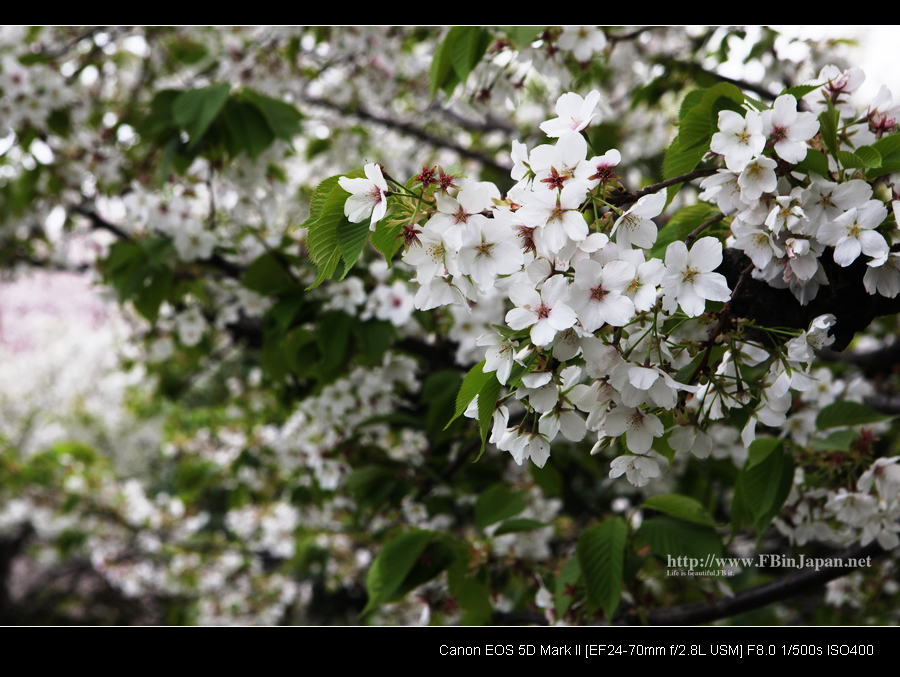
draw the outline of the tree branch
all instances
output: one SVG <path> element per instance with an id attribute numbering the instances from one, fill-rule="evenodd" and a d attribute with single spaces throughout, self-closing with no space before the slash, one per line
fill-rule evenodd
<path id="1" fill-rule="evenodd" d="M 723 213 L 721 213 L 714 217 L 713 217 L 702 224 L 689 234 L 685 241 L 687 247 L 690 248 L 696 238 L 708 227 L 722 220 L 727 216 Z"/>
<path id="2" fill-rule="evenodd" d="M 792 597 L 800 593 L 822 586 L 828 582 L 847 575 L 859 567 L 841 566 L 811 568 L 780 577 L 776 580 L 738 592 L 732 597 L 719 597 L 708 603 L 699 603 L 649 610 L 647 621 L 651 625 L 687 625 L 705 623 L 732 616 Z M 856 545 L 828 558 L 846 564 L 850 559 L 863 560 L 869 557 L 876 557 L 886 552 L 874 541 L 866 546 Z M 632 612 L 624 618 L 625 624 L 641 624 L 637 614 Z"/>
<path id="3" fill-rule="evenodd" d="M 733 315 L 739 318 L 750 318 L 758 325 L 768 327 L 782 327 L 806 330 L 814 318 L 824 314 L 833 314 L 837 320 L 830 334 L 836 338 L 832 350 L 843 351 L 857 333 L 864 330 L 875 318 L 900 313 L 900 296 L 892 299 L 878 295 L 868 295 L 862 280 L 868 267 L 862 257 L 846 268 L 835 264 L 830 254 L 826 253 L 819 260 L 825 271 L 829 283 L 820 287 L 815 298 L 805 305 L 801 304 L 789 290 L 771 287 L 767 282 L 748 277 L 737 293 L 733 293 L 730 304 Z M 723 262 L 716 271 L 724 275 L 733 291 L 742 271 L 752 262 L 741 250 L 727 248 L 723 253 Z M 768 336 L 761 334 L 754 337 L 768 344 Z"/>
<path id="4" fill-rule="evenodd" d="M 70 206 L 69 210 L 89 219 L 93 228 L 105 230 L 112 233 L 122 240 L 133 241 L 130 235 L 121 228 L 106 220 L 84 204 Z M 214 252 L 210 257 L 199 262 L 211 265 L 220 270 L 229 277 L 239 280 L 244 271 L 242 267 L 227 260 L 219 254 Z"/>
<path id="5" fill-rule="evenodd" d="M 608 202 L 616 206 L 620 206 L 627 203 L 634 202 L 644 196 L 657 192 L 662 189 L 670 186 L 688 182 L 698 178 L 710 176 L 717 173 L 718 169 L 714 168 L 707 169 L 698 169 L 686 174 L 671 178 L 655 184 L 646 187 L 638 191 L 632 192 L 623 192 L 610 196 Z"/>
<path id="6" fill-rule="evenodd" d="M 409 122 L 404 122 L 377 115 L 370 112 L 362 106 L 345 106 L 317 97 L 304 96 L 303 99 L 306 103 L 334 110 L 346 116 L 353 116 L 365 120 L 370 121 L 419 139 L 435 147 L 448 149 L 457 153 L 462 157 L 479 162 L 485 167 L 503 174 L 509 173 L 512 167 L 502 165 L 491 158 L 476 152 L 471 149 L 456 143 L 438 137 Z"/>

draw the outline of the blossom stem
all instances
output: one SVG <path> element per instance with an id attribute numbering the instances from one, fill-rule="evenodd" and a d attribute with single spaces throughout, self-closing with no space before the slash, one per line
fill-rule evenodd
<path id="1" fill-rule="evenodd" d="M 620 217 L 624 212 L 624 211 L 609 203 L 602 199 L 603 198 L 596 197 L 595 200 L 600 202 L 605 205 L 611 209 Z"/>

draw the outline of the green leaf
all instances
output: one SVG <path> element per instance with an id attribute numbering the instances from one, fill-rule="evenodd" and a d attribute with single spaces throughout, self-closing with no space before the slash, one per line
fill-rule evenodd
<path id="1" fill-rule="evenodd" d="M 491 372 L 491 377 L 479 393 L 478 408 L 478 417 L 481 440 L 481 449 L 476 461 L 479 460 L 484 451 L 488 435 L 492 426 L 493 416 L 501 390 L 501 385 L 495 376 L 495 372 Z"/>
<path id="2" fill-rule="evenodd" d="M 886 158 L 899 150 L 900 150 L 900 133 L 896 133 L 886 136 L 885 136 L 873 143 L 871 147 L 875 149 L 882 158 Z"/>
<path id="3" fill-rule="evenodd" d="M 684 120 L 688 113 L 701 103 L 709 88 L 702 88 L 689 91 L 682 100 L 679 110 L 679 121 Z"/>
<path id="4" fill-rule="evenodd" d="M 825 407 L 816 416 L 816 429 L 821 430 L 838 427 L 844 427 L 877 423 L 891 420 L 895 417 L 885 415 L 863 404 L 850 401 L 839 401 Z"/>
<path id="5" fill-rule="evenodd" d="M 692 149 L 682 149 L 679 145 L 679 137 L 676 137 L 671 144 L 665 151 L 663 163 L 663 174 L 665 179 L 672 178 L 686 174 L 694 170 L 700 162 L 708 149 L 698 146 Z M 671 202 L 683 184 L 676 184 L 667 188 L 667 204 Z"/>
<path id="6" fill-rule="evenodd" d="M 385 353 L 390 347 L 395 334 L 393 324 L 388 321 L 370 320 L 370 321 L 354 323 L 352 328 L 358 344 L 362 349 L 366 364 L 373 366 L 381 365 Z"/>
<path id="7" fill-rule="evenodd" d="M 450 58 L 455 72 L 461 83 L 465 83 L 468 76 L 482 58 L 490 44 L 491 38 L 487 30 L 479 26 L 454 26 L 450 30 L 446 39 L 451 51 Z"/>
<path id="8" fill-rule="evenodd" d="M 475 523 L 478 528 L 483 530 L 487 527 L 500 521 L 508 519 L 522 512 L 527 506 L 523 491 L 510 491 L 505 484 L 496 484 L 479 495 L 475 505 Z"/>
<path id="9" fill-rule="evenodd" d="M 529 518 L 517 518 L 504 521 L 494 533 L 494 537 L 510 533 L 524 532 L 531 531 L 548 526 L 547 524 L 538 520 Z"/>
<path id="10" fill-rule="evenodd" d="M 187 90 L 176 97 L 172 103 L 172 116 L 175 122 L 187 132 L 190 138 L 190 147 L 194 147 L 207 131 L 214 120 L 219 115 L 227 100 L 232 86 L 228 83 L 221 83 L 213 86 L 197 89 Z"/>
<path id="11" fill-rule="evenodd" d="M 304 117 L 294 106 L 284 101 L 265 96 L 251 89 L 243 89 L 241 97 L 256 107 L 263 117 L 274 136 L 289 142 L 302 131 L 301 121 Z"/>
<path id="12" fill-rule="evenodd" d="M 900 172 L 900 159 L 887 161 L 889 160 L 883 160 L 881 167 L 871 169 L 866 172 L 866 179 L 870 181 L 884 175 L 896 172 Z"/>
<path id="13" fill-rule="evenodd" d="M 341 311 L 332 311 L 322 316 L 318 328 L 317 343 L 321 357 L 316 369 L 324 380 L 330 380 L 335 370 L 345 367 L 347 362 L 345 355 L 347 351 L 351 328 L 354 318 Z"/>
<path id="14" fill-rule="evenodd" d="M 790 491 L 793 482 L 794 470 L 793 458 L 785 452 L 783 440 L 772 438 L 762 438 L 753 442 L 750 447 L 748 458 L 736 481 L 736 490 L 740 490 L 743 508 L 752 520 L 754 526 L 761 536 L 773 518 L 780 510 Z"/>
<path id="15" fill-rule="evenodd" d="M 347 490 L 357 499 L 359 509 L 365 509 L 369 508 L 376 509 L 386 501 L 398 486 L 396 470 L 382 465 L 376 466 L 366 466 L 353 470 L 347 478 Z"/>
<path id="16" fill-rule="evenodd" d="M 558 618 L 562 618 L 568 611 L 574 599 L 567 591 L 577 586 L 581 577 L 581 572 L 577 556 L 572 556 L 561 569 L 556 581 L 555 600 L 555 609 Z"/>
<path id="17" fill-rule="evenodd" d="M 469 571 L 466 565 L 466 552 L 461 552 L 453 566 L 449 569 L 447 578 L 450 594 L 454 596 L 459 606 L 463 611 L 462 624 L 479 626 L 489 624 L 493 610 L 488 571 L 483 566 L 474 572 Z"/>
<path id="18" fill-rule="evenodd" d="M 456 395 L 459 391 L 462 380 L 461 376 L 456 369 L 444 369 L 430 374 L 424 381 L 420 394 L 420 400 L 428 405 L 428 410 L 425 423 L 432 444 L 437 444 L 438 440 L 457 435 L 457 431 L 447 428 L 446 423 L 449 411 L 453 411 Z"/>
<path id="19" fill-rule="evenodd" d="M 870 168 L 881 168 L 882 158 L 879 152 L 872 146 L 860 146 L 855 151 L 855 155 L 863 162 L 865 167 Z"/>
<path id="20" fill-rule="evenodd" d="M 132 301 L 136 310 L 151 322 L 157 321 L 160 305 L 165 300 L 173 285 L 173 271 L 167 267 L 155 269 L 148 285 L 146 281 L 139 289 Z"/>
<path id="21" fill-rule="evenodd" d="M 432 579 L 452 565 L 458 557 L 453 549 L 443 542 L 438 540 L 429 543 L 421 554 L 413 567 L 392 595 L 392 599 L 401 599 L 415 588 Z"/>
<path id="22" fill-rule="evenodd" d="M 835 155 L 839 149 L 837 137 L 837 131 L 839 123 L 839 113 L 830 103 L 828 109 L 819 114 L 818 118 L 820 131 L 821 136 L 832 155 Z"/>
<path id="23" fill-rule="evenodd" d="M 348 221 L 344 214 L 344 205 L 350 194 L 335 183 L 322 207 L 318 218 L 308 226 L 308 231 L 306 242 L 311 258 L 320 273 L 317 279 L 309 289 L 315 288 L 324 280 L 333 276 L 338 262 L 341 258 L 340 239 L 338 232 L 338 226 L 344 221 Z"/>
<path id="24" fill-rule="evenodd" d="M 755 466 L 762 463 L 774 453 L 778 451 L 782 448 L 784 443 L 782 439 L 776 438 L 767 437 L 754 440 L 751 444 L 748 450 L 748 457 L 745 463 L 745 469 Z"/>
<path id="25" fill-rule="evenodd" d="M 275 136 L 260 111 L 253 104 L 230 100 L 226 106 L 222 116 L 232 141 L 230 151 L 234 156 L 245 150 L 254 161 L 273 144 Z"/>
<path id="26" fill-rule="evenodd" d="M 584 576 L 589 612 L 603 607 L 606 620 L 611 621 L 619 604 L 623 579 L 624 555 L 627 536 L 627 528 L 622 518 L 615 518 L 593 526 L 581 534 L 578 540 L 577 555 L 580 569 Z"/>
<path id="27" fill-rule="evenodd" d="M 312 346 L 316 343 L 317 335 L 312 331 L 304 327 L 297 327 L 285 333 L 283 339 L 278 339 L 276 334 L 271 335 L 271 339 L 283 347 L 284 360 L 292 372 L 302 378 L 311 376 L 316 366 L 316 362 L 310 359 L 310 355 L 316 355 L 315 350 Z"/>
<path id="28" fill-rule="evenodd" d="M 842 150 L 838 150 L 834 155 L 843 168 L 862 168 L 866 166 L 863 160 L 853 152 Z"/>
<path id="29" fill-rule="evenodd" d="M 721 557 L 723 553 L 723 546 L 720 538 L 712 528 L 667 516 L 658 516 L 644 521 L 641 525 L 640 532 L 655 555 L 667 561 L 670 556 L 674 558 L 683 557 L 701 560 L 705 564 L 714 562 L 714 557 Z"/>
<path id="30" fill-rule="evenodd" d="M 369 600 L 362 613 L 363 617 L 382 604 L 387 602 L 393 598 L 416 563 L 433 536 L 433 532 L 422 530 L 412 530 L 393 539 L 384 546 L 369 568 L 366 585 Z"/>
<path id="31" fill-rule="evenodd" d="M 458 83 L 459 79 L 456 74 L 451 61 L 451 49 L 448 43 L 449 33 L 438 46 L 432 59 L 431 66 L 429 70 L 429 79 L 430 99 L 434 98 L 438 90 L 444 90 L 448 97 Z"/>
<path id="32" fill-rule="evenodd" d="M 457 394 L 455 411 L 453 416 L 448 422 L 444 429 L 465 412 L 469 405 L 487 384 L 492 379 L 496 380 L 494 372 L 484 372 L 485 360 L 482 361 L 472 367 L 464 379 Z"/>
<path id="33" fill-rule="evenodd" d="M 810 93 L 820 88 L 823 84 L 806 84 L 804 85 L 796 85 L 785 90 L 781 95 L 792 95 L 798 100 Z"/>
<path id="34" fill-rule="evenodd" d="M 341 254 L 344 261 L 344 272 L 340 279 L 344 279 L 361 254 L 369 238 L 369 219 L 359 223 L 353 223 L 345 218 L 337 224 L 337 233 Z"/>
<path id="35" fill-rule="evenodd" d="M 808 173 L 814 173 L 824 178 L 829 176 L 828 160 L 826 155 L 820 151 L 812 149 L 807 149 L 806 157 L 797 166 L 798 170 Z"/>
<path id="36" fill-rule="evenodd" d="M 340 250 L 336 249 L 319 264 L 317 264 L 318 274 L 313 284 L 306 288 L 307 291 L 314 289 L 321 285 L 324 281 L 333 277 L 336 269 L 341 260 Z"/>
<path id="37" fill-rule="evenodd" d="M 810 440 L 810 448 L 817 450 L 834 450 L 847 452 L 851 450 L 851 446 L 857 437 L 856 432 L 851 429 L 843 429 L 834 432 L 824 439 L 814 439 Z"/>
<path id="38" fill-rule="evenodd" d="M 403 230 L 403 223 L 389 224 L 383 220 L 376 226 L 376 230 L 372 233 L 371 238 L 372 243 L 376 250 L 383 254 L 389 266 L 395 254 L 403 245 L 403 240 L 400 236 Z"/>
<path id="39" fill-rule="evenodd" d="M 680 369 L 676 373 L 673 377 L 677 382 L 684 384 L 688 384 L 690 379 L 698 369 L 703 360 L 705 354 L 705 350 L 701 350 L 689 363 Z M 718 345 L 714 345 L 710 351 L 710 354 L 705 368 L 714 369 L 721 358 L 728 349 L 727 346 Z"/>
<path id="40" fill-rule="evenodd" d="M 285 267 L 289 264 L 281 262 L 273 253 L 265 253 L 251 263 L 241 277 L 241 284 L 248 289 L 263 295 L 276 295 L 298 286 Z"/>
<path id="41" fill-rule="evenodd" d="M 531 45 L 544 30 L 545 26 L 501 26 L 501 28 L 516 49 L 520 50 Z"/>
<path id="42" fill-rule="evenodd" d="M 685 521 L 712 527 L 716 527 L 716 522 L 701 503 L 692 498 L 676 494 L 664 494 L 651 497 L 646 500 L 642 507 L 655 510 Z"/>
<path id="43" fill-rule="evenodd" d="M 771 109 L 770 106 L 756 99 L 745 94 L 745 102 L 753 107 L 757 112 L 762 112 Z"/>
<path id="44" fill-rule="evenodd" d="M 337 186 L 342 175 L 336 175 L 326 179 L 319 184 L 314 191 L 310 199 L 310 203 L 309 214 L 306 220 L 296 228 L 308 228 L 318 219 L 327 200 L 335 186 Z"/>
<path id="45" fill-rule="evenodd" d="M 706 147 L 702 150 L 705 154 L 712 135 L 718 131 L 718 113 L 722 110 L 731 110 L 744 115 L 745 111 L 741 107 L 744 101 L 744 95 L 738 87 L 729 83 L 718 83 L 705 92 L 702 100 L 684 116 L 679 127 L 680 146 L 684 149 L 688 149 L 698 145 Z"/>
<path id="46" fill-rule="evenodd" d="M 747 508 L 743 496 L 743 485 L 739 482 L 735 484 L 732 498 L 731 511 L 731 527 L 732 538 L 737 535 L 743 526 L 752 523 L 753 519 L 752 515 Z"/>

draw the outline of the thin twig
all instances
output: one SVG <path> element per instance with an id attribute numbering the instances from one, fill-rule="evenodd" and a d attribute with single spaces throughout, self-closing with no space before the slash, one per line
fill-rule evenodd
<path id="1" fill-rule="evenodd" d="M 690 248 L 696 238 L 708 227 L 722 220 L 727 216 L 723 213 L 721 213 L 714 217 L 713 217 L 702 224 L 689 234 L 685 241 L 688 248 Z"/>
<path id="2" fill-rule="evenodd" d="M 700 169 L 650 185 L 638 191 L 619 193 L 608 198 L 609 203 L 617 206 L 636 201 L 642 197 L 657 192 L 662 189 L 674 185 L 691 181 L 697 178 L 705 177 L 713 175 L 717 173 L 718 169 L 714 168 Z"/>

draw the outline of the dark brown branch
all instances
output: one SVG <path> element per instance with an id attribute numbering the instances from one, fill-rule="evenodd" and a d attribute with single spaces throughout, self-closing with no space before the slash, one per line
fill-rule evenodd
<path id="1" fill-rule="evenodd" d="M 0 538 L 0 625 L 7 625 L 15 622 L 14 606 L 9 593 L 9 579 L 13 560 L 20 554 L 27 542 L 34 533 L 34 529 L 30 523 L 26 523 L 20 526 L 17 533 L 11 537 Z"/>
<path id="2" fill-rule="evenodd" d="M 502 174 L 508 174 L 512 167 L 502 165 L 491 158 L 459 144 L 438 137 L 409 122 L 405 122 L 373 114 L 361 106 L 345 106 L 320 98 L 305 96 L 303 99 L 306 103 L 334 110 L 346 116 L 352 116 L 382 125 L 421 140 L 435 147 L 448 149 L 457 153 L 462 157 L 478 162 L 485 167 Z"/>
<path id="3" fill-rule="evenodd" d="M 773 101 L 777 98 L 777 95 L 772 93 L 762 86 L 739 79 L 730 78 L 712 71 L 705 71 L 707 72 L 720 80 L 734 85 L 738 87 L 758 94 L 761 98 Z"/>
<path id="4" fill-rule="evenodd" d="M 106 220 L 94 211 L 83 204 L 71 206 L 70 210 L 90 220 L 92 227 L 110 232 L 120 239 L 127 241 L 133 241 L 133 238 L 121 228 Z M 208 264 L 222 271 L 226 275 L 235 279 L 239 279 L 245 270 L 236 264 L 230 262 L 217 253 L 213 253 L 209 258 L 199 262 Z"/>
<path id="5" fill-rule="evenodd" d="M 123 230 L 114 224 L 103 219 L 100 215 L 82 204 L 70 207 L 70 210 L 90 220 L 92 227 L 96 229 L 105 230 L 115 235 L 120 239 L 130 241 L 131 237 Z"/>
<path id="6" fill-rule="evenodd" d="M 608 203 L 618 206 L 636 201 L 642 197 L 657 192 L 662 189 L 670 186 L 688 182 L 698 178 L 710 176 L 717 173 L 717 168 L 711 168 L 707 169 L 700 169 L 650 185 L 638 191 L 632 192 L 621 192 L 612 196 L 608 199 Z"/>
<path id="7" fill-rule="evenodd" d="M 852 566 L 823 567 L 818 570 L 810 568 L 781 577 L 776 580 L 738 592 L 732 597 L 720 597 L 708 603 L 698 603 L 667 608 L 653 609 L 647 615 L 648 625 L 692 625 L 729 617 L 787 599 L 822 586 L 828 582 L 844 576 L 855 570 Z M 860 560 L 881 555 L 885 551 L 874 541 L 866 546 L 856 545 L 828 558 L 846 563 L 851 559 Z M 623 620 L 628 624 L 640 624 L 637 614 L 630 614 Z"/>
<path id="8" fill-rule="evenodd" d="M 734 317 L 752 319 L 756 325 L 767 327 L 781 327 L 807 330 L 813 319 L 824 314 L 833 314 L 837 320 L 830 333 L 835 339 L 832 350 L 843 351 L 857 333 L 864 330 L 877 317 L 900 313 L 900 296 L 893 299 L 867 293 L 862 280 L 868 267 L 862 257 L 846 268 L 834 263 L 831 253 L 827 252 L 819 259 L 830 283 L 820 287 L 815 298 L 803 306 L 789 290 L 771 287 L 767 282 L 748 277 L 738 292 L 732 294 L 730 305 Z M 733 290 L 744 269 L 752 262 L 741 250 L 728 249 L 723 252 L 723 262 L 717 271 L 725 276 Z M 763 334 L 753 337 L 767 343 L 767 337 Z"/>
<path id="9" fill-rule="evenodd" d="M 761 85 L 749 82 L 744 80 L 732 78 L 722 75 L 714 71 L 710 71 L 695 63 L 676 61 L 674 63 L 695 77 L 699 75 L 704 75 L 711 76 L 723 82 L 727 82 L 745 90 L 755 93 L 765 100 L 773 101 L 778 97 Z"/>
<path id="10" fill-rule="evenodd" d="M 502 132 L 508 136 L 512 137 L 516 132 L 515 128 L 508 123 L 496 119 L 488 115 L 483 122 L 469 119 L 463 116 L 449 108 L 445 108 L 433 105 L 428 110 L 437 109 L 441 115 L 467 130 L 481 133 L 485 133 L 497 131 Z"/>
<path id="11" fill-rule="evenodd" d="M 693 384 L 701 372 L 709 366 L 709 358 L 719 336 L 730 327 L 733 326 L 735 317 L 732 310 L 732 302 L 728 301 L 725 305 L 719 315 L 718 321 L 705 343 L 705 351 L 703 357 L 691 376 L 687 384 Z M 739 297 L 739 293 L 747 277 L 753 268 L 753 264 L 749 263 L 742 271 L 737 281 L 732 290 L 732 299 Z"/>
<path id="12" fill-rule="evenodd" d="M 667 26 L 645 26 L 627 33 L 619 34 L 606 32 L 606 35 L 609 43 L 623 42 L 635 39 L 644 33 L 647 32 L 658 29 L 663 29 Z"/>
<path id="13" fill-rule="evenodd" d="M 708 227 L 724 219 L 726 215 L 721 213 L 714 217 L 713 217 L 702 224 L 689 234 L 685 241 L 688 248 L 690 248 L 697 237 Z"/>

